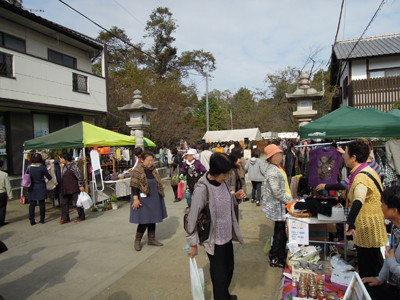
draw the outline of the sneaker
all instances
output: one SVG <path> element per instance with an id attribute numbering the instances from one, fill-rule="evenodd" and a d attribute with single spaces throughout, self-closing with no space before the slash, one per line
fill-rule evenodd
<path id="1" fill-rule="evenodd" d="M 245 198 L 244 197 L 243 202 L 246 202 L 250 200 L 249 198 Z"/>
<path id="2" fill-rule="evenodd" d="M 83 221 L 83 219 L 78 219 L 80 218 L 74 220 L 75 223 Z"/>
<path id="3" fill-rule="evenodd" d="M 255 203 L 257 201 L 255 199 L 251 199 L 251 203 Z"/>
<path id="4" fill-rule="evenodd" d="M 260 201 L 257 201 L 256 204 L 258 206 L 260 206 Z"/>
<path id="5" fill-rule="evenodd" d="M 270 267 L 285 268 L 285 266 L 284 262 L 276 258 L 275 258 L 271 260 L 270 263 Z"/>
<path id="6" fill-rule="evenodd" d="M 59 223 L 62 224 L 69 223 L 69 221 L 61 220 L 59 220 Z"/>

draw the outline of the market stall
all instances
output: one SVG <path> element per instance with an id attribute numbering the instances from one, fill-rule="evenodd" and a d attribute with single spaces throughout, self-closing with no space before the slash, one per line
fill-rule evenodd
<path id="1" fill-rule="evenodd" d="M 24 150 L 55 149 L 63 149 L 68 148 L 77 149 L 82 148 L 82 155 L 84 166 L 84 175 L 86 183 L 86 187 L 88 190 L 87 161 L 85 153 L 85 148 L 95 147 L 126 146 L 132 146 L 136 144 L 136 140 L 135 137 L 125 135 L 101 128 L 85 122 L 81 122 L 47 135 L 35 139 L 29 140 L 24 143 Z M 147 139 L 144 140 L 150 145 L 154 145 L 154 143 Z M 25 158 L 24 160 L 22 174 L 25 170 Z"/>
<path id="2" fill-rule="evenodd" d="M 400 140 L 395 138 L 400 137 L 400 118 L 395 110 L 390 113 L 382 112 L 372 108 L 359 109 L 351 107 L 342 107 L 319 119 L 304 126 L 300 127 L 300 138 L 304 144 L 292 148 L 295 159 L 299 160 L 296 164 L 296 174 L 286 174 L 293 179 L 289 182 L 293 198 L 301 199 L 305 198 L 302 194 L 315 195 L 324 192 L 325 197 L 336 197 L 341 195 L 346 199 L 346 192 L 337 194 L 337 191 L 331 191 L 325 190 L 317 193 L 314 188 L 321 184 L 336 184 L 338 176 L 341 183 L 347 178 L 348 174 L 342 166 L 342 157 L 338 154 L 332 142 L 342 143 L 341 139 L 360 139 L 369 145 L 371 151 L 369 165 L 376 164 L 382 170 L 381 179 L 384 188 L 394 184 L 396 177 L 394 172 L 400 172 L 396 168 L 396 154 L 400 147 Z M 316 223 L 344 223 L 347 214 L 343 215 L 346 211 L 346 207 L 335 207 L 341 214 L 341 218 L 336 218 L 332 215 L 330 219 L 325 216 L 320 220 L 316 216 L 309 218 L 296 217 L 287 214 L 287 223 L 289 243 L 294 240 L 300 240 L 299 245 L 307 245 L 312 239 L 310 225 Z M 327 263 L 327 259 L 317 258 L 319 268 L 325 269 L 325 291 L 327 296 L 330 291 L 337 295 L 340 290 L 342 294 L 361 293 L 357 288 L 356 272 L 345 273 L 332 269 L 330 263 Z M 299 289 L 298 282 L 292 285 L 292 276 L 299 276 L 298 270 L 293 272 L 289 266 L 293 267 L 288 254 L 286 276 L 281 287 L 283 291 L 283 297 L 299 296 Z M 347 243 L 345 235 L 343 244 L 333 240 L 321 242 L 335 246 L 335 250 L 342 253 L 343 263 L 347 262 Z M 312 273 L 311 263 L 305 267 L 296 267 L 306 273 Z M 317 139 L 330 139 L 331 141 L 315 143 L 308 141 Z M 304 178 L 305 185 L 299 184 L 299 178 Z M 364 138 L 374 138 L 372 142 Z M 345 248 L 343 253 L 339 247 Z M 395 176 L 389 177 L 390 172 Z M 368 299 L 367 293 L 364 299 Z"/>

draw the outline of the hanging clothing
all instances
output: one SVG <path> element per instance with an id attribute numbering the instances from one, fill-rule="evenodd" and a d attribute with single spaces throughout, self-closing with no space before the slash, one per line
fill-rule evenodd
<path id="1" fill-rule="evenodd" d="M 397 175 L 400 175 L 400 139 L 395 139 L 388 141 L 385 145 L 386 155 L 389 165 L 394 169 Z"/>
<path id="2" fill-rule="evenodd" d="M 342 163 L 343 159 L 342 155 L 335 149 L 324 149 L 320 147 L 309 151 L 309 187 L 315 187 L 321 183 L 326 184 L 332 184 L 336 183 L 339 172 L 340 167 Z"/>

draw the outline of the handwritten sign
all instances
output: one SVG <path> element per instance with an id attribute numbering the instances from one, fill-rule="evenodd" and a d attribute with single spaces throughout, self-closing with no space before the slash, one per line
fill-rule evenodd
<path id="1" fill-rule="evenodd" d="M 332 269 L 331 282 L 337 283 L 343 285 L 348 286 L 353 278 L 354 272 L 342 272 L 336 269 Z"/>
<path id="2" fill-rule="evenodd" d="M 307 223 L 304 223 L 296 220 L 290 219 L 288 220 L 289 234 L 289 243 L 295 240 L 298 244 L 307 245 L 309 244 L 309 227 Z"/>

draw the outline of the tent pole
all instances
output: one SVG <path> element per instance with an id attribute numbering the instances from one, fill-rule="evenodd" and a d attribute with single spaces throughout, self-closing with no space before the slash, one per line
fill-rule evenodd
<path id="1" fill-rule="evenodd" d="M 85 147 L 82 148 L 84 159 L 84 171 L 85 185 L 86 193 L 89 194 L 88 180 L 87 171 L 87 163 L 85 151 Z"/>
<path id="2" fill-rule="evenodd" d="M 23 152 L 23 157 L 22 172 L 22 176 L 21 181 L 23 177 L 25 172 L 24 173 L 25 165 L 25 149 Z M 23 194 L 23 188 L 21 185 L 20 196 L 21 198 Z"/>

